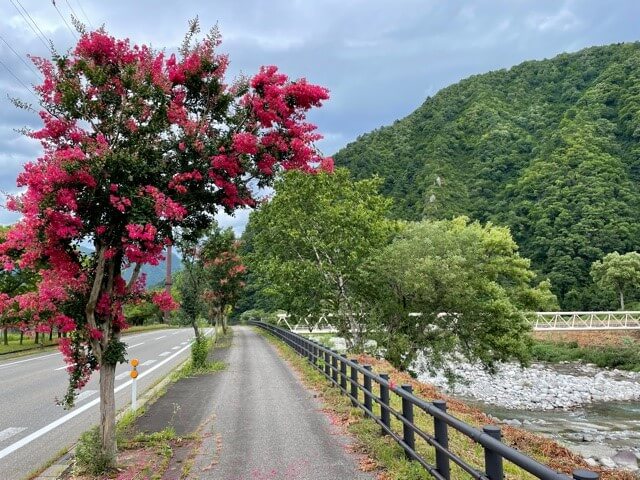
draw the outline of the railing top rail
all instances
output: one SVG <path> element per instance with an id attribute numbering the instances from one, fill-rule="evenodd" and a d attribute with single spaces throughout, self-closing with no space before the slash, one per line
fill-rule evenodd
<path id="1" fill-rule="evenodd" d="M 619 315 L 640 315 L 640 311 L 565 311 L 559 311 L 555 312 L 528 312 L 524 315 L 542 315 L 547 316 L 556 315 L 560 316 L 573 315 L 610 315 L 614 314 Z"/>
<path id="2" fill-rule="evenodd" d="M 424 400 L 401 388 L 396 388 L 392 383 L 373 372 L 366 369 L 360 364 L 314 341 L 289 330 L 270 324 L 262 322 L 251 321 L 248 323 L 253 323 L 271 330 L 275 330 L 285 334 L 294 336 L 307 342 L 312 343 L 322 352 L 326 352 L 340 360 L 351 368 L 355 368 L 361 374 L 388 388 L 400 397 L 409 401 L 432 417 L 442 421 L 482 446 L 491 450 L 528 472 L 548 480 L 567 480 L 568 477 L 529 457 L 474 427 L 443 411 L 432 403 Z"/>

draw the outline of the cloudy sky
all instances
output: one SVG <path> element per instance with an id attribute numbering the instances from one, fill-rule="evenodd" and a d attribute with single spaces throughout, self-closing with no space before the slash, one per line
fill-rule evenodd
<path id="1" fill-rule="evenodd" d="M 361 134 L 403 117 L 440 89 L 470 75 L 511 66 L 530 59 L 541 59 L 590 46 L 639 40 L 640 1 L 634 0 L 582 1 L 542 0 L 466 1 L 444 0 L 179 0 L 56 0 L 55 4 L 50 0 L 0 0 L 0 191 L 16 192 L 15 178 L 22 165 L 39 156 L 39 145 L 20 136 L 14 129 L 38 125 L 38 117 L 15 109 L 7 97 L 12 96 L 34 101 L 27 87 L 40 79 L 25 61 L 26 53 L 45 56 L 48 51 L 38 34 L 52 40 L 58 51 L 63 52 L 75 43 L 69 16 L 74 12 L 84 23 L 96 28 L 103 24 L 111 34 L 172 51 L 180 44 L 189 19 L 198 15 L 204 29 L 218 24 L 223 36 L 222 50 L 229 54 L 233 73 L 253 74 L 261 65 L 276 65 L 292 77 L 303 77 L 330 88 L 331 100 L 311 117 L 326 138 L 318 146 L 329 156 Z M 221 222 L 240 231 L 246 221 L 246 212 L 241 212 L 234 218 L 222 218 Z M 0 224 L 15 221 L 14 215 L 0 208 Z"/>

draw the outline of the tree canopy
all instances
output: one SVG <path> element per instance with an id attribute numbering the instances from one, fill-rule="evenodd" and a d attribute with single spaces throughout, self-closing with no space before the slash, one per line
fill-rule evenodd
<path id="1" fill-rule="evenodd" d="M 334 172 L 306 175 L 296 172 L 287 173 L 283 179 L 275 184 L 275 197 L 251 214 L 249 225 L 252 248 L 249 263 L 265 292 L 275 297 L 275 305 L 296 316 L 330 312 L 336 315 L 336 321 L 348 338 L 350 326 L 349 315 L 357 315 L 362 312 L 355 294 L 363 262 L 390 241 L 396 225 L 386 217 L 391 202 L 378 194 L 379 180 L 371 179 L 354 182 L 345 169 L 338 169 Z"/>
<path id="2" fill-rule="evenodd" d="M 621 256 L 618 252 L 614 252 L 607 255 L 600 261 L 594 262 L 591 268 L 591 274 L 596 284 L 603 289 L 615 291 L 620 301 L 620 309 L 625 311 L 625 294 L 631 292 L 640 290 L 640 254 L 636 252 L 630 252 Z"/>
<path id="3" fill-rule="evenodd" d="M 638 85 L 640 80 L 640 42 L 591 48 L 541 61 L 529 61 L 508 69 L 476 75 L 441 90 L 406 118 L 362 136 L 335 155 L 336 165 L 348 167 L 356 179 L 379 175 L 384 179 L 381 192 L 394 198 L 393 214 L 399 219 L 446 219 L 463 214 L 475 220 L 509 226 L 525 257 L 529 258 L 541 278 L 549 278 L 563 308 L 580 309 L 610 308 L 617 302 L 609 296 L 603 296 L 592 283 L 589 270 L 593 262 L 614 251 L 622 253 L 640 250 L 640 106 Z"/>
<path id="4" fill-rule="evenodd" d="M 385 357 L 402 368 L 407 368 L 419 352 L 426 349 L 428 359 L 433 363 L 439 363 L 443 357 L 455 351 L 491 367 L 495 362 L 513 358 L 526 359 L 528 325 L 523 312 L 544 308 L 552 308 L 557 304 L 547 281 L 533 286 L 534 273 L 530 269 L 530 261 L 518 255 L 518 248 L 507 228 L 471 222 L 463 216 L 449 221 L 434 221 L 410 222 L 404 225 L 400 235 L 388 246 L 378 251 L 366 267 L 369 279 L 364 290 L 364 297 L 371 310 L 370 330 L 377 333 L 387 351 Z"/>

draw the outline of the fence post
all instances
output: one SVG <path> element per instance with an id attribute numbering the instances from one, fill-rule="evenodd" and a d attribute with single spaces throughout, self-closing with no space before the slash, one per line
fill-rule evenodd
<path id="1" fill-rule="evenodd" d="M 485 465 L 486 473 L 490 480 L 503 480 L 504 476 L 503 469 L 503 460 L 501 456 L 487 447 L 484 448 L 485 458 Z M 500 427 L 493 425 L 483 426 L 483 432 L 496 440 L 501 441 L 501 432 Z"/>
<path id="2" fill-rule="evenodd" d="M 324 351 L 324 373 L 327 378 L 330 378 L 331 369 L 330 366 L 330 355 L 328 351 Z"/>
<path id="3" fill-rule="evenodd" d="M 380 417 L 382 424 L 388 428 L 390 428 L 390 413 L 388 409 L 389 405 L 389 389 L 387 385 L 380 384 L 380 399 L 381 417 Z M 388 381 L 390 377 L 385 373 L 379 375 L 383 380 Z M 382 434 L 386 436 L 387 431 L 382 427 Z"/>
<path id="4" fill-rule="evenodd" d="M 448 449 L 448 435 L 447 424 L 439 418 L 434 417 L 434 435 L 436 440 L 444 449 Z M 436 467 L 438 471 L 446 480 L 450 480 L 450 468 L 449 457 L 443 452 L 436 450 L 435 457 L 436 455 Z M 446 402 L 442 400 L 436 400 L 432 402 L 435 407 L 446 413 L 447 409 Z"/>
<path id="5" fill-rule="evenodd" d="M 371 395 L 372 389 L 372 384 L 371 377 L 367 373 L 372 371 L 372 365 L 364 365 L 363 368 L 368 372 L 364 374 L 364 408 L 372 412 L 371 415 L 365 411 L 365 416 L 369 417 L 373 415 L 372 397 Z"/>
<path id="6" fill-rule="evenodd" d="M 352 399 L 351 402 L 353 407 L 357 407 L 358 391 L 358 372 L 357 367 L 358 361 L 355 359 L 350 360 L 355 364 L 351 366 L 351 380 L 350 391 Z"/>
<path id="7" fill-rule="evenodd" d="M 337 356 L 335 350 L 331 349 L 333 354 L 331 359 L 332 365 L 332 378 L 336 387 L 338 384 L 338 367 Z"/>
<path id="8" fill-rule="evenodd" d="M 403 422 L 403 439 L 408 449 L 415 451 L 415 433 L 413 429 L 414 416 L 413 407 L 413 403 L 409 400 L 403 397 L 402 398 L 402 415 L 407 422 Z M 405 384 L 400 387 L 407 392 L 412 394 L 412 386 L 409 384 Z M 410 460 L 413 460 L 413 456 L 410 454 L 409 450 L 405 450 L 406 457 Z"/>
<path id="9" fill-rule="evenodd" d="M 599 478 L 599 474 L 586 470 L 578 469 L 573 471 L 573 479 L 576 480 L 598 480 Z"/>
<path id="10" fill-rule="evenodd" d="M 347 365 L 345 361 L 344 362 L 343 357 L 340 357 L 340 385 L 342 392 L 342 394 L 347 394 Z"/>

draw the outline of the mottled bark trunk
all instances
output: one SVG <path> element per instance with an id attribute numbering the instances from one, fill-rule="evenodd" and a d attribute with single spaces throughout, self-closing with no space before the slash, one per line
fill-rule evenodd
<path id="1" fill-rule="evenodd" d="M 620 300 L 621 310 L 623 311 L 625 310 L 624 299 L 623 291 L 621 289 L 619 292 L 619 296 Z"/>
<path id="2" fill-rule="evenodd" d="M 115 410 L 115 399 L 114 386 L 116 365 L 100 363 L 100 427 L 101 451 L 105 459 L 109 459 L 109 465 L 115 465 L 116 454 L 117 450 L 116 439 Z"/>
<path id="3" fill-rule="evenodd" d="M 226 335 L 227 333 L 227 316 L 223 313 L 222 313 L 219 315 L 223 318 L 221 318 L 222 325 L 223 335 Z"/>
<path id="4" fill-rule="evenodd" d="M 200 333 L 197 324 L 197 320 L 193 320 L 191 323 L 194 330 L 195 337 L 197 340 L 200 336 Z"/>

